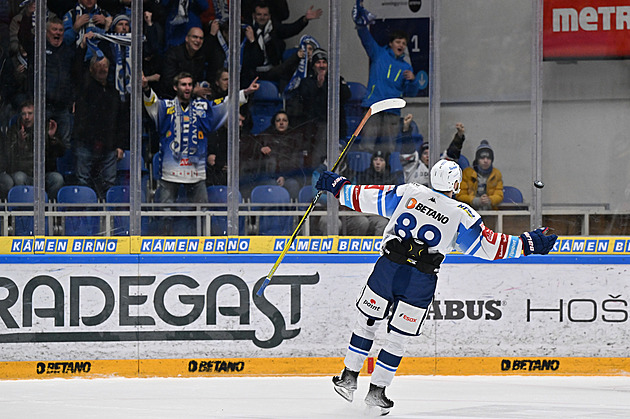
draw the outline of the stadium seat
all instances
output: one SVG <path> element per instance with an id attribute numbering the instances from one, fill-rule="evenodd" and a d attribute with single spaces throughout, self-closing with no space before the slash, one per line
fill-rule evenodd
<path id="1" fill-rule="evenodd" d="M 344 106 L 345 110 L 347 129 L 347 138 L 351 137 L 364 116 L 364 110 L 361 104 L 364 97 L 368 89 L 362 84 L 358 82 L 347 82 L 347 84 L 350 89 L 351 95 Z M 356 141 L 357 145 L 360 141 Z"/>
<path id="2" fill-rule="evenodd" d="M 70 178 L 74 176 L 75 172 L 75 158 L 72 149 L 67 149 L 62 157 L 59 157 L 56 159 L 57 171 L 64 176 L 67 184 L 70 180 Z"/>
<path id="3" fill-rule="evenodd" d="M 470 166 L 469 161 L 463 154 L 460 154 L 460 158 L 458 160 L 458 164 L 462 170 Z"/>
<path id="4" fill-rule="evenodd" d="M 311 203 L 314 197 L 314 190 L 313 186 L 309 185 L 306 185 L 300 189 L 298 196 L 298 202 L 301 203 Z"/>
<path id="5" fill-rule="evenodd" d="M 371 154 L 368 152 L 354 151 L 350 151 L 347 155 L 347 159 L 348 167 L 355 172 L 359 173 L 365 171 L 370 167 L 371 161 Z"/>
<path id="6" fill-rule="evenodd" d="M 258 216 L 258 235 L 291 235 L 293 226 L 293 216 Z M 290 203 L 290 196 L 288 191 L 283 187 L 276 185 L 262 185 L 254 188 L 251 193 L 251 203 L 275 203 L 286 204 Z M 262 207 L 254 207 L 253 205 L 252 210 L 277 210 L 288 209 L 285 207 L 272 207 L 268 206 Z"/>
<path id="7" fill-rule="evenodd" d="M 208 200 L 210 204 L 227 203 L 227 194 L 228 190 L 227 186 L 221 185 L 213 185 L 207 187 L 208 196 Z M 227 216 L 211 216 L 211 235 L 227 235 Z M 239 233 L 242 235 L 246 234 L 245 223 L 245 216 L 239 216 Z M 226 211 L 228 207 L 222 206 L 220 207 L 212 207 L 211 210 Z M 242 202 L 242 197 L 239 191 L 239 202 Z"/>
<path id="8" fill-rule="evenodd" d="M 521 191 L 515 187 L 509 186 L 504 186 L 503 191 L 504 195 L 503 202 L 506 203 L 523 203 L 523 197 Z"/>
<path id="9" fill-rule="evenodd" d="M 92 236 L 98 234 L 100 229 L 100 217 L 96 216 L 64 216 L 65 224 L 65 235 L 72 236 Z M 96 204 L 98 201 L 96 193 L 92 188 L 85 186 L 64 186 L 59 191 L 57 197 L 58 204 Z M 84 206 L 77 206 L 69 207 L 59 206 L 60 211 L 73 211 L 90 210 L 95 208 L 87 208 Z"/>
<path id="10" fill-rule="evenodd" d="M 34 203 L 34 187 L 29 185 L 19 185 L 11 188 L 8 193 L 7 200 L 8 204 L 15 203 Z M 13 218 L 14 236 L 34 236 L 34 220 L 33 216 L 14 216 Z M 10 206 L 7 208 L 11 211 L 24 211 L 33 210 L 32 206 Z M 46 217 L 46 232 L 48 229 L 48 220 Z M 47 195 L 45 193 L 45 200 L 48 201 Z"/>
<path id="11" fill-rule="evenodd" d="M 129 186 L 123 185 L 116 185 L 109 188 L 106 194 L 106 203 L 130 203 L 130 193 Z M 129 216 L 113 216 L 113 231 L 112 235 L 130 236 L 130 223 Z M 145 235 L 148 231 L 148 217 L 141 217 L 141 234 Z M 115 211 L 128 210 L 130 207 L 109 207 L 107 211 Z M 141 202 L 146 202 L 146 195 L 143 189 L 141 193 Z"/>
<path id="12" fill-rule="evenodd" d="M 280 95 L 276 84 L 270 81 L 263 80 L 259 80 L 258 83 L 260 87 L 253 95 L 249 106 L 250 111 L 254 125 L 251 131 L 252 134 L 257 134 L 263 131 L 270 126 L 272 117 L 275 113 L 283 108 L 283 101 Z"/>

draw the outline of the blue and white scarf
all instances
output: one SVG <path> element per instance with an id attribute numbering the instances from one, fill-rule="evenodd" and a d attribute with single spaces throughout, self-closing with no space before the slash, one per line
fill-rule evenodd
<path id="1" fill-rule="evenodd" d="M 308 56 L 306 46 L 308 43 L 315 45 L 315 49 L 320 48 L 320 44 L 318 42 L 315 38 L 308 35 L 303 35 L 300 40 L 299 48 L 302 49 L 305 53 L 291 79 L 285 88 L 284 94 L 286 94 L 297 88 L 300 84 L 303 79 L 307 77 L 308 73 Z"/>
<path id="2" fill-rule="evenodd" d="M 131 93 L 131 58 L 130 54 L 131 40 L 131 34 L 96 34 L 94 39 L 104 40 L 113 44 L 114 48 L 115 68 L 115 86 L 120 96 L 121 101 L 126 102 L 128 97 Z M 87 45 L 91 48 L 100 60 L 104 55 L 94 40 L 87 40 Z"/>
<path id="3" fill-rule="evenodd" d="M 104 34 L 106 30 L 98 27 L 94 24 L 91 18 L 87 25 L 82 26 L 78 32 L 76 42 L 76 46 L 79 47 L 81 43 L 86 32 L 94 32 Z M 78 2 L 75 8 L 75 14 L 74 19 L 76 20 L 77 17 L 85 13 L 89 13 L 91 17 L 92 16 L 97 14 L 101 14 L 105 15 L 99 7 L 97 6 L 94 7 L 91 12 L 88 12 L 86 8 L 79 3 Z"/>
<path id="4" fill-rule="evenodd" d="M 179 25 L 188 22 L 189 18 L 188 19 L 189 0 L 179 0 L 177 8 L 177 12 L 174 17 L 169 23 L 172 25 Z"/>
<path id="5" fill-rule="evenodd" d="M 174 158 L 180 160 L 182 157 L 182 153 L 186 153 L 190 163 L 195 164 L 199 162 L 199 156 L 197 156 L 198 146 L 197 142 L 198 134 L 198 117 L 193 100 L 188 105 L 188 111 L 185 113 L 178 98 L 173 99 L 175 110 L 173 117 L 173 139 L 170 145 L 170 149 Z M 187 116 L 189 121 L 184 121 Z"/>
<path id="6" fill-rule="evenodd" d="M 229 16 L 229 11 L 228 4 L 227 0 L 213 0 L 213 4 L 215 15 L 215 19 L 216 19 L 222 22 L 228 20 Z"/>
<path id="7" fill-rule="evenodd" d="M 224 67 L 229 69 L 229 46 L 226 41 L 220 30 L 217 33 L 217 39 L 223 51 L 224 51 L 225 57 L 223 65 Z M 244 38 L 240 46 L 240 68 L 242 68 L 243 60 L 243 53 L 246 42 L 248 42 L 247 38 Z M 246 27 L 248 25 L 242 25 L 242 27 Z"/>

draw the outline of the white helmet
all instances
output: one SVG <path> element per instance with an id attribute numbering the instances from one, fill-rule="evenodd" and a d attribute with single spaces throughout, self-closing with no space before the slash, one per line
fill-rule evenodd
<path id="1" fill-rule="evenodd" d="M 452 161 L 443 159 L 437 162 L 431 169 L 431 184 L 433 189 L 437 191 L 459 193 L 462 179 L 462 171 L 458 164 Z"/>

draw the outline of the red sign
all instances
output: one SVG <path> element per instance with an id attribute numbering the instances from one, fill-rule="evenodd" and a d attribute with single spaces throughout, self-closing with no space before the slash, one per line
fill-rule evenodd
<path id="1" fill-rule="evenodd" d="M 630 58 L 630 0 L 544 0 L 543 21 L 543 59 L 548 60 L 577 59 Z"/>

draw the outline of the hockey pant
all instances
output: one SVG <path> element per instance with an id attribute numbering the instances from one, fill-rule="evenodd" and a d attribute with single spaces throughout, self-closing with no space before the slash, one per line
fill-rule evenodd
<path id="1" fill-rule="evenodd" d="M 375 369 L 371 379 L 372 383 L 379 386 L 387 386 L 391 383 L 404 354 L 409 337 L 419 335 L 426 316 L 426 309 L 433 299 L 437 281 L 437 275 L 424 273 L 413 267 L 396 263 L 382 256 L 377 262 L 367 283 L 357 301 L 357 307 L 360 312 L 350 342 L 345 360 L 346 367 L 354 372 L 360 370 L 372 346 L 378 326 L 387 316 L 393 308 L 393 312 L 388 322 L 388 330 L 385 342 L 378 355 Z"/>

